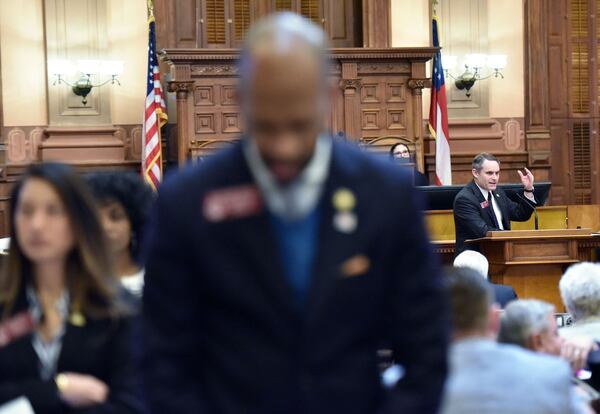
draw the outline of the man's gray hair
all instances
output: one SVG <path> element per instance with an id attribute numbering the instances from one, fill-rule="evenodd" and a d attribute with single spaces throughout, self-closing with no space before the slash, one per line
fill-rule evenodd
<path id="1" fill-rule="evenodd" d="M 465 250 L 456 257 L 453 263 L 453 267 L 465 268 L 469 268 L 478 272 L 482 276 L 487 279 L 488 277 L 489 263 L 486 257 L 482 254 L 476 251 L 470 250 Z"/>
<path id="2" fill-rule="evenodd" d="M 518 345 L 527 349 L 530 337 L 550 329 L 550 323 L 547 316 L 555 313 L 555 307 L 551 304 L 540 300 L 530 299 L 511 301 L 505 308 L 501 318 L 501 326 L 498 338 L 498 342 Z"/>
<path id="3" fill-rule="evenodd" d="M 587 262 L 583 262 L 570 266 L 562 277 L 559 283 L 559 287 L 562 299 L 566 307 L 568 312 L 572 314 L 574 320 L 576 321 L 595 316 L 600 316 L 600 265 Z"/>
<path id="4" fill-rule="evenodd" d="M 486 160 L 490 161 L 494 161 L 500 164 L 500 162 L 493 154 L 483 152 L 475 156 L 472 162 L 472 169 L 478 171 L 482 170 L 483 164 Z"/>

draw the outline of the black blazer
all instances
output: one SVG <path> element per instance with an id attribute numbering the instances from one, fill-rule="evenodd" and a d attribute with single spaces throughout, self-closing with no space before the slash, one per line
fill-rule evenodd
<path id="1" fill-rule="evenodd" d="M 485 237 L 488 231 L 499 230 L 494 224 L 492 217 L 492 213 L 489 207 L 482 207 L 481 203 L 486 201 L 474 181 L 470 181 L 456 196 L 453 205 L 456 236 L 456 255 L 467 249 L 478 250 L 478 246 L 474 245 L 465 245 L 464 241 L 468 239 L 473 239 Z M 499 188 L 492 193 L 502 213 L 502 222 L 505 230 L 510 230 L 511 226 L 510 221 L 527 221 L 533 212 L 533 206 L 523 199 L 518 203 L 512 202 L 501 188 Z"/>
<path id="2" fill-rule="evenodd" d="M 508 303 L 514 300 L 518 299 L 517 295 L 512 286 L 491 283 L 494 293 L 495 298 L 495 302 L 499 304 L 501 308 L 505 308 Z"/>
<path id="3" fill-rule="evenodd" d="M 446 373 L 447 313 L 441 286 L 440 270 L 428 241 L 421 212 L 422 201 L 406 174 L 396 166 L 341 143 L 334 143 L 330 170 L 322 197 L 318 247 L 307 304 L 303 311 L 296 308 L 292 292 L 285 277 L 269 216 L 264 208 L 242 217 L 210 222 L 202 204 L 214 191 L 255 185 L 239 144 L 187 169 L 162 185 L 150 230 L 143 299 L 145 359 L 142 364 L 146 399 L 152 413 L 268 414 L 327 413 L 363 414 L 370 413 L 436 413 Z M 383 342 L 392 345 L 395 360 L 403 365 L 407 373 L 396 389 L 388 394 L 380 384 L 376 351 Z M 343 187 L 355 194 L 357 228 L 347 234 L 335 229 L 332 195 Z"/>
<path id="4" fill-rule="evenodd" d="M 31 334 L 20 338 L 0 349 L 0 404 L 7 402 L 20 396 L 26 396 L 30 401 L 36 414 L 80 413 L 93 414 L 132 414 L 142 412 L 139 400 L 139 385 L 136 381 L 135 364 L 131 353 L 133 321 L 130 317 L 112 321 L 87 318 L 85 325 L 80 327 L 68 324 L 66 330 L 58 363 L 58 372 L 71 372 L 91 375 L 103 381 L 108 385 L 110 392 L 107 402 L 82 410 L 71 409 L 61 401 L 54 380 L 44 381 L 40 379 L 37 355 L 33 347 Z M 25 310 L 26 306 L 20 301 L 18 310 Z"/>

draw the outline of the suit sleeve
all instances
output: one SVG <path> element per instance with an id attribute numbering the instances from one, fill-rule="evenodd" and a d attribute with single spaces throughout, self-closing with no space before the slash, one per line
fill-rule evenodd
<path id="1" fill-rule="evenodd" d="M 389 191 L 396 198 L 391 209 L 394 218 L 388 216 L 389 222 L 388 231 L 382 246 L 387 256 L 384 261 L 388 270 L 389 284 L 387 302 L 388 328 L 388 339 L 391 344 L 395 361 L 404 367 L 405 374 L 388 398 L 381 413 L 387 414 L 404 412 L 411 413 L 436 413 L 440 402 L 447 370 L 446 353 L 449 321 L 447 317 L 448 312 L 442 286 L 441 271 L 428 240 L 421 211 L 422 203 L 416 190 L 406 184 Z"/>
<path id="2" fill-rule="evenodd" d="M 467 198 L 463 196 L 464 197 L 457 197 L 454 206 L 454 214 L 457 225 L 466 230 L 466 234 L 469 234 L 471 238 L 480 238 L 485 237 L 488 231 L 493 231 L 498 229 L 488 225 L 481 217 L 478 206 Z"/>
<path id="3" fill-rule="evenodd" d="M 54 381 L 44 381 L 40 379 L 32 379 L 15 382 L 3 377 L 0 383 L 0 405 L 23 396 L 27 398 L 31 404 L 35 412 L 40 414 L 49 413 L 61 413 L 64 407 L 60 399 L 57 388 Z"/>
<path id="4" fill-rule="evenodd" d="M 144 343 L 142 354 L 143 395 L 149 413 L 208 413 L 203 402 L 199 366 L 200 334 L 195 328 L 199 323 L 197 298 L 198 294 L 196 281 L 198 277 L 193 258 L 194 249 L 189 232 L 189 222 L 185 223 L 183 218 L 189 219 L 192 213 L 181 212 L 186 203 L 177 204 L 184 195 L 175 194 L 167 184 L 163 184 L 151 221 L 145 250 L 146 262 L 145 285 L 143 299 L 143 315 L 142 334 Z"/>
<path id="5" fill-rule="evenodd" d="M 529 220 L 533 212 L 533 208 L 531 204 L 530 204 L 524 200 L 519 200 L 518 203 L 511 200 L 507 197 L 505 197 L 509 204 L 509 213 L 511 221 L 518 221 L 520 222 Z"/>
<path id="6" fill-rule="evenodd" d="M 110 354 L 110 362 L 109 377 L 105 379 L 110 391 L 108 399 L 105 403 L 96 405 L 91 407 L 73 412 L 84 414 L 137 414 L 143 412 L 139 390 L 139 378 L 137 370 L 137 366 L 132 347 L 134 343 L 133 338 L 135 323 L 133 319 L 125 318 L 116 322 L 114 327 L 115 331 L 109 344 Z"/>

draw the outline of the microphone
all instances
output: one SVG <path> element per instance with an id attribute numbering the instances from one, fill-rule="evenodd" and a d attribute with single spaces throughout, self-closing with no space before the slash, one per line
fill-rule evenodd
<path id="1" fill-rule="evenodd" d="M 535 230 L 539 230 L 539 219 L 535 203 L 523 196 L 518 192 L 514 193 L 521 199 L 525 201 L 528 205 L 532 207 L 534 216 L 534 222 Z"/>

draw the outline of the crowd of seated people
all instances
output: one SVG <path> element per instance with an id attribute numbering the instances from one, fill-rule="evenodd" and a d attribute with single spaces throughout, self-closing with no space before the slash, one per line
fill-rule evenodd
<path id="1" fill-rule="evenodd" d="M 588 337 L 600 342 L 600 265 L 586 262 L 572 265 L 566 272 L 561 279 L 559 285 L 561 296 L 568 313 L 572 316 L 574 323 L 559 330 L 561 336 L 565 338 Z"/>
<path id="2" fill-rule="evenodd" d="M 142 346 L 136 338 L 137 296 L 141 295 L 143 283 L 143 262 L 140 255 L 140 243 L 154 195 L 134 173 L 98 173 L 82 179 L 69 167 L 57 163 L 31 166 L 14 188 L 11 198 L 10 248 L 0 280 L 0 405 L 23 398 L 34 413 L 143 413 L 144 409 L 134 346 Z M 481 253 L 466 250 L 455 259 L 454 267 L 446 270 L 445 285 L 450 307 L 452 328 L 449 367 L 441 412 L 445 414 L 493 413 L 594 413 L 600 398 L 589 358 L 600 353 L 597 342 L 600 338 L 600 264 L 583 263 L 571 266 L 560 280 L 560 291 L 567 310 L 573 316 L 574 324 L 560 329 L 556 325 L 554 306 L 539 300 L 518 300 L 512 288 L 491 283 L 487 279 L 489 263 Z M 389 387 L 402 378 L 399 366 L 382 379 Z M 580 378 L 589 379 L 589 369 L 595 381 L 583 382 Z"/>

